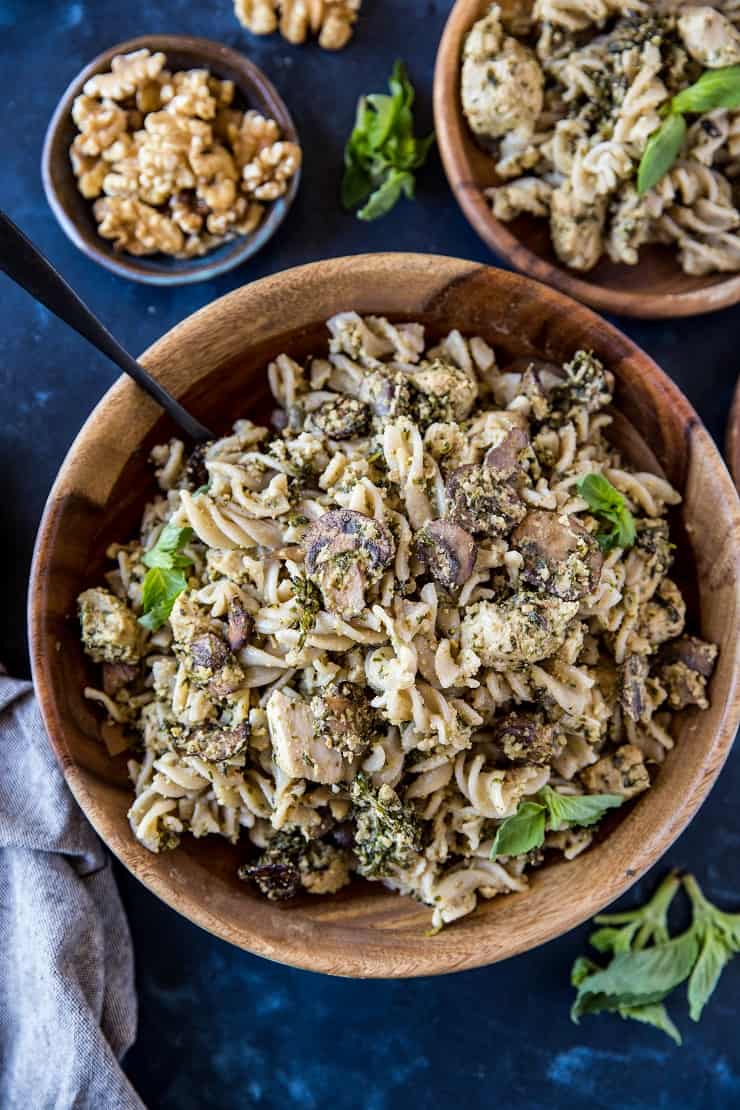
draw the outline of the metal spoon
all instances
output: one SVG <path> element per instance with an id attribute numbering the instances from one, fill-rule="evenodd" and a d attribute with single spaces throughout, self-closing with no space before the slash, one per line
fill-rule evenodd
<path id="1" fill-rule="evenodd" d="M 158 403 L 188 437 L 197 443 L 215 439 L 214 434 L 196 419 L 121 346 L 102 323 L 83 302 L 48 260 L 4 213 L 0 210 L 0 269 L 48 309 L 112 361 Z"/>

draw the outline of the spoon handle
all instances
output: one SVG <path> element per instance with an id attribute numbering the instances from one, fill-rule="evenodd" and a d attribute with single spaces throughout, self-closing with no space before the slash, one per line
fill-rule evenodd
<path id="1" fill-rule="evenodd" d="M 213 433 L 190 414 L 118 342 L 84 303 L 49 261 L 5 214 L 0 210 L 0 269 L 38 301 L 105 355 L 127 374 L 162 407 L 186 434 L 197 443 L 215 438 Z"/>

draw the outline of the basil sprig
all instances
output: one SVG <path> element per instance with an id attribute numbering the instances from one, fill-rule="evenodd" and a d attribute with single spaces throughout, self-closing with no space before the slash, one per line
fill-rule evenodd
<path id="1" fill-rule="evenodd" d="M 596 823 L 607 810 L 620 806 L 625 799 L 620 795 L 561 795 L 546 785 L 529 800 L 521 802 L 516 813 L 503 821 L 498 827 L 491 851 L 491 858 L 520 855 L 539 847 L 544 843 L 546 831 L 556 831 L 573 826 L 586 826 Z"/>
<path id="2" fill-rule="evenodd" d="M 605 967 L 586 957 L 577 958 L 571 973 L 571 981 L 577 992 L 570 1016 L 575 1023 L 585 1014 L 608 1012 L 655 1026 L 680 1044 L 681 1036 L 665 1008 L 664 1000 L 675 987 L 686 981 L 690 1018 L 698 1022 L 723 969 L 735 953 L 740 952 L 740 914 L 730 914 L 720 910 L 706 899 L 694 877 L 689 874 L 681 880 L 674 872 L 663 880 L 652 899 L 644 906 L 632 911 L 597 916 L 594 921 L 602 927 L 590 936 L 591 946 L 613 957 Z M 668 926 L 668 909 L 681 886 L 688 894 L 693 913 L 690 927 L 678 936 L 671 938 Z"/>
<path id="3" fill-rule="evenodd" d="M 434 133 L 424 138 L 415 138 L 412 108 L 415 94 L 402 63 L 397 60 L 389 81 L 390 95 L 370 94 L 361 98 L 358 104 L 355 125 L 345 148 L 345 168 L 342 186 L 342 204 L 349 210 L 365 202 L 357 213 L 358 218 L 368 221 L 384 215 L 393 208 L 402 195 L 412 200 L 415 188 L 414 171 L 422 165 L 434 140 Z"/>
<path id="4" fill-rule="evenodd" d="M 679 155 L 685 138 L 687 126 L 683 117 L 685 113 L 701 114 L 720 108 L 732 109 L 740 107 L 740 64 L 705 71 L 697 81 L 673 97 L 668 107 L 666 117 L 660 128 L 652 135 L 643 154 L 638 170 L 637 191 L 641 195 L 656 185 L 669 170 Z"/>
<path id="5" fill-rule="evenodd" d="M 138 622 L 151 631 L 155 631 L 163 625 L 169 617 L 176 599 L 187 587 L 187 579 L 184 572 L 193 565 L 192 558 L 180 552 L 194 534 L 191 527 L 180 528 L 168 523 L 162 530 L 156 544 L 142 556 L 142 562 L 149 568 L 143 582 L 142 593 L 143 613 Z"/>
<path id="6" fill-rule="evenodd" d="M 590 473 L 580 480 L 577 485 L 578 493 L 587 503 L 592 512 L 602 523 L 595 537 L 603 551 L 608 551 L 615 547 L 626 548 L 635 544 L 636 534 L 635 522 L 623 496 L 602 474 Z"/>

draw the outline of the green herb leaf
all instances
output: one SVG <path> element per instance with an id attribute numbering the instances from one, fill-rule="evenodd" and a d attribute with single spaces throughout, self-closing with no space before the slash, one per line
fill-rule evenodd
<path id="1" fill-rule="evenodd" d="M 174 570 L 156 566 L 148 571 L 143 583 L 142 602 L 144 613 L 139 619 L 139 623 L 151 631 L 155 631 L 164 624 L 169 617 L 176 599 L 187 587 L 187 580 L 181 570 Z"/>
<path id="2" fill-rule="evenodd" d="M 635 1020 L 642 1023 L 650 1025 L 665 1033 L 678 1045 L 682 1045 L 682 1039 L 679 1031 L 671 1019 L 662 1003 L 654 1003 L 649 1005 L 620 1007 L 617 1011 L 622 1018 Z"/>
<path id="3" fill-rule="evenodd" d="M 495 859 L 499 856 L 518 856 L 543 845 L 545 834 L 545 807 L 533 802 L 523 802 L 519 806 L 516 814 L 504 820 L 498 827 L 491 852 L 491 858 Z"/>
<path id="4" fill-rule="evenodd" d="M 161 567 L 167 569 L 184 568 L 192 565 L 192 559 L 177 553 L 192 538 L 193 530 L 189 527 L 180 528 L 168 523 L 162 530 L 156 544 L 142 556 L 142 562 L 149 568 Z"/>
<path id="5" fill-rule="evenodd" d="M 690 1010 L 690 1016 L 693 1021 L 698 1022 L 704 1007 L 714 990 L 724 967 L 732 957 L 732 953 L 725 944 L 721 937 L 711 930 L 707 930 L 702 940 L 700 953 L 690 977 L 687 992 Z"/>
<path id="6" fill-rule="evenodd" d="M 695 932 L 691 928 L 674 940 L 638 951 L 619 952 L 607 967 L 585 978 L 579 985 L 576 1006 L 581 1005 L 577 1012 L 596 1012 L 588 1006 L 589 996 L 595 996 L 594 1001 L 602 1001 L 601 1009 L 648 1004 L 659 1001 L 671 990 L 689 977 L 697 957 L 699 946 Z"/>
<path id="7" fill-rule="evenodd" d="M 703 113 L 719 108 L 732 109 L 740 107 L 740 65 L 733 65 L 704 72 L 696 82 L 676 95 L 671 102 L 671 112 L 676 113 Z"/>
<path id="8" fill-rule="evenodd" d="M 618 807 L 625 801 L 622 795 L 582 795 L 572 796 L 560 794 L 547 785 L 535 796 L 548 808 L 548 828 L 556 832 L 571 825 L 586 826 L 596 823 L 607 810 Z"/>
<path id="9" fill-rule="evenodd" d="M 577 487 L 579 494 L 587 503 L 593 514 L 608 527 L 601 527 L 596 538 L 603 550 L 607 551 L 615 547 L 627 548 L 634 544 L 636 536 L 635 522 L 624 498 L 602 474 L 590 473 L 580 480 Z"/>
<path id="10" fill-rule="evenodd" d="M 578 987 L 583 980 L 594 972 L 602 969 L 593 961 L 585 956 L 578 956 L 574 963 L 571 972 L 571 986 Z"/>
<path id="11" fill-rule="evenodd" d="M 650 943 L 658 944 L 667 943 L 670 938 L 668 930 L 668 910 L 682 882 L 672 871 L 661 883 L 649 902 L 635 910 L 597 916 L 594 923 L 604 926 L 591 935 L 588 942 L 599 951 L 616 953 L 634 948 L 639 951 Z"/>
<path id="12" fill-rule="evenodd" d="M 659 129 L 650 137 L 638 168 L 637 185 L 637 192 L 641 195 L 656 185 L 670 169 L 680 152 L 687 130 L 685 121 L 681 115 L 672 114 L 667 117 Z"/>
<path id="13" fill-rule="evenodd" d="M 345 168 L 342 186 L 342 204 L 349 210 L 367 201 L 357 215 L 364 220 L 375 219 L 387 213 L 403 195 L 412 200 L 414 193 L 414 171 L 424 163 L 434 138 L 433 134 L 423 139 L 415 137 L 413 113 L 414 91 L 402 63 L 397 61 L 389 80 L 390 94 L 370 94 L 359 101 L 353 130 L 345 147 L 344 160 Z"/>

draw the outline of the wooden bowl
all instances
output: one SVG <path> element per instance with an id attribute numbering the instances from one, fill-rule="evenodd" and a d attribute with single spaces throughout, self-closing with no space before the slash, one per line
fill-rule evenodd
<path id="1" fill-rule="evenodd" d="M 108 70 L 113 57 L 145 48 L 166 53 L 168 69 L 206 68 L 216 77 L 233 81 L 236 87 L 236 101 L 240 106 L 253 108 L 278 122 L 285 140 L 299 143 L 297 132 L 286 105 L 264 73 L 240 53 L 222 44 L 201 38 L 173 35 L 150 35 L 117 44 L 99 55 L 75 77 L 61 98 L 47 129 L 42 156 L 42 178 L 47 199 L 64 232 L 87 256 L 120 276 L 153 285 L 172 286 L 207 280 L 236 267 L 260 250 L 282 223 L 295 196 L 299 183 L 300 171 L 292 178 L 284 195 L 269 205 L 263 221 L 252 234 L 235 238 L 200 258 L 176 259 L 160 255 L 139 257 L 115 250 L 111 242 L 99 235 L 92 208 L 93 202 L 80 195 L 70 161 L 69 151 L 77 130 L 71 115 L 73 102 L 91 75 Z"/>
<path id="2" fill-rule="evenodd" d="M 547 283 L 600 310 L 630 316 L 650 318 L 689 316 L 721 309 L 740 301 L 740 275 L 691 276 L 682 271 L 675 251 L 666 246 L 652 245 L 641 248 L 638 265 L 614 264 L 606 256 L 584 276 L 561 265 L 550 243 L 548 221 L 525 215 L 507 224 L 496 219 L 483 190 L 501 183 L 496 174 L 492 157 L 477 144 L 463 114 L 459 88 L 462 48 L 469 29 L 489 8 L 491 0 L 456 0 L 438 48 L 434 82 L 434 110 L 437 141 L 449 183 L 467 219 L 490 248 L 518 270 Z"/>
<path id="3" fill-rule="evenodd" d="M 710 690 L 711 710 L 682 714 L 677 745 L 660 770 L 655 786 L 624 815 L 608 837 L 571 863 L 557 863 L 533 874 L 530 892 L 495 899 L 433 938 L 426 937 L 431 910 L 362 880 L 330 898 L 305 897 L 289 907 L 265 902 L 235 876 L 247 850 L 217 838 L 188 839 L 175 851 L 154 856 L 134 840 L 125 815 L 132 798 L 123 755 L 112 760 L 99 740 L 100 712 L 83 698 L 83 686 L 97 674 L 81 653 L 74 599 L 87 584 L 100 583 L 106 545 L 134 534 L 145 501 L 155 492 L 147 452 L 175 431 L 152 401 L 126 379 L 113 386 L 95 409 L 73 444 L 50 494 L 37 540 L 30 590 L 30 632 L 35 683 L 49 736 L 71 789 L 94 826 L 121 861 L 153 892 L 196 923 L 238 946 L 283 963 L 344 976 L 397 977 L 444 973 L 487 964 L 526 950 L 574 927 L 623 893 L 671 845 L 706 796 L 729 751 L 740 714 L 740 663 L 736 638 L 740 605 L 740 502 L 712 440 L 679 390 L 640 349 L 611 325 L 559 293 L 520 276 L 445 257 L 383 253 L 319 262 L 260 280 L 216 301 L 173 329 L 144 354 L 142 361 L 181 401 L 222 435 L 239 416 L 261 419 L 269 408 L 264 367 L 281 350 L 299 358 L 327 348 L 326 318 L 350 309 L 424 323 L 433 338 L 454 327 L 486 338 L 505 360 L 528 352 L 561 362 L 581 347 L 593 349 L 617 375 L 620 442 L 634 462 L 660 467 L 684 494 L 681 582 L 690 603 L 692 627 L 721 648 Z"/>
<path id="4" fill-rule="evenodd" d="M 740 378 L 736 386 L 727 427 L 726 440 L 726 455 L 730 471 L 735 481 L 736 486 L 740 491 Z"/>

